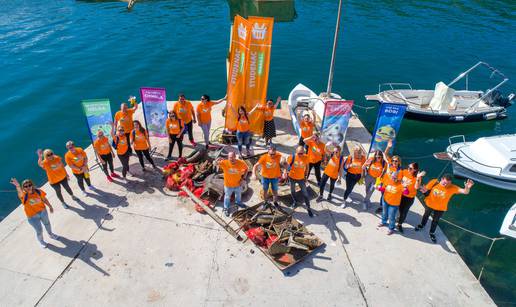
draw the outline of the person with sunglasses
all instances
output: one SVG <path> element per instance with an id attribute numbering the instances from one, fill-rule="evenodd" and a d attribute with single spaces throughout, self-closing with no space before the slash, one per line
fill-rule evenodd
<path id="1" fill-rule="evenodd" d="M 300 133 L 301 135 L 299 139 L 299 145 L 305 146 L 306 149 L 305 139 L 310 138 L 313 134 L 315 126 L 315 113 L 312 109 L 312 118 L 308 112 L 304 113 L 302 118 L 303 118 L 299 125 Z M 313 116 L 313 121 L 312 119 Z"/>
<path id="2" fill-rule="evenodd" d="M 332 193 L 334 189 L 336 181 L 341 179 L 342 162 L 341 153 L 341 149 L 339 145 L 335 145 L 332 152 L 324 171 L 319 187 L 320 189 L 318 198 L 315 200 L 318 202 L 322 201 L 326 184 L 330 179 L 330 186 L 329 193 L 327 198 L 328 202 L 332 200 Z M 331 146 L 326 146 L 327 149 Z"/>
<path id="3" fill-rule="evenodd" d="M 311 211 L 309 195 L 306 186 L 306 176 L 308 169 L 308 158 L 305 152 L 304 146 L 300 145 L 296 148 L 296 152 L 288 157 L 284 164 L 284 172 L 285 176 L 288 176 L 290 183 L 290 188 L 292 200 L 292 208 L 296 208 L 295 186 L 298 185 L 301 191 L 302 196 L 306 206 L 309 217 L 313 217 L 313 212 Z"/>
<path id="4" fill-rule="evenodd" d="M 365 155 L 363 151 L 359 146 L 355 146 L 352 153 L 345 159 L 344 167 L 347 171 L 345 177 L 346 185 L 346 189 L 343 196 L 344 200 L 343 205 L 342 203 L 341 208 L 345 208 L 347 203 L 351 203 L 352 199 L 349 197 L 351 193 L 355 186 L 361 178 L 363 170 L 363 166 L 366 160 Z"/>
<path id="5" fill-rule="evenodd" d="M 206 148 L 208 148 L 209 144 L 210 144 L 209 140 L 209 136 L 211 125 L 212 118 L 211 117 L 212 106 L 216 105 L 225 100 L 225 97 L 216 101 L 211 101 L 208 95 L 205 94 L 201 96 L 201 102 L 197 106 L 196 110 L 197 112 L 198 124 L 201 128 L 203 132 L 204 139 Z"/>
<path id="6" fill-rule="evenodd" d="M 389 152 L 393 144 L 392 140 L 389 140 L 386 148 L 383 153 L 384 159 L 387 163 L 387 166 L 385 167 L 381 182 L 388 181 L 394 174 L 398 177 L 398 181 L 400 181 L 402 176 L 401 175 L 402 166 L 400 157 L 396 155 L 389 157 Z M 376 209 L 376 213 L 382 213 L 382 205 Z M 384 189 L 384 186 L 378 186 L 379 190 L 383 193 Z"/>
<path id="7" fill-rule="evenodd" d="M 303 140 L 305 144 L 307 152 L 309 163 L 307 175 L 307 179 L 309 177 L 312 169 L 314 169 L 317 185 L 320 186 L 321 182 L 321 164 L 325 155 L 326 145 L 321 141 L 318 133 L 314 133 L 313 135 Z"/>
<path id="8" fill-rule="evenodd" d="M 129 142 L 125 136 L 125 132 L 124 128 L 120 126 L 120 127 L 116 128 L 117 132 L 115 135 L 115 125 L 113 125 L 111 135 L 112 133 L 113 144 L 115 149 L 118 157 L 122 165 L 122 176 L 125 180 L 128 172 L 130 172 L 129 167 L 129 160 L 131 153 L 129 150 Z"/>
<path id="9" fill-rule="evenodd" d="M 382 211 L 381 221 L 378 227 L 388 226 L 387 236 L 393 234 L 395 225 L 395 220 L 397 212 L 399 208 L 403 191 L 403 186 L 399 177 L 397 173 L 390 173 L 387 177 L 384 177 L 383 182 L 384 191 L 383 196 L 381 199 Z"/>
<path id="10" fill-rule="evenodd" d="M 182 157 L 183 145 L 181 136 L 183 133 L 185 128 L 183 122 L 178 118 L 177 114 L 173 111 L 171 111 L 166 121 L 166 128 L 168 132 L 169 138 L 169 147 L 167 157 L 165 160 L 168 161 L 172 160 L 172 154 L 174 146 L 177 142 L 179 154 L 178 157 Z"/>
<path id="11" fill-rule="evenodd" d="M 127 144 L 130 144 L 130 132 L 134 129 L 133 122 L 133 116 L 138 108 L 138 104 L 135 96 L 130 96 L 128 100 L 132 107 L 129 109 L 126 103 L 122 103 L 120 107 L 120 111 L 116 112 L 114 118 L 114 123 L 117 128 L 122 127 L 125 133 Z M 132 153 L 132 149 L 129 147 L 128 149 L 130 154 Z"/>
<path id="12" fill-rule="evenodd" d="M 85 152 L 82 148 L 75 146 L 73 141 L 69 141 L 65 144 L 68 151 L 65 155 L 65 160 L 67 165 L 69 166 L 77 180 L 78 185 L 84 196 L 88 196 L 84 186 L 85 181 L 88 187 L 91 191 L 95 191 L 95 188 L 92 186 L 89 174 L 88 162 L 88 158 Z"/>
<path id="13" fill-rule="evenodd" d="M 99 129 L 97 132 L 97 138 L 93 144 L 94 149 L 99 159 L 100 164 L 102 169 L 105 174 L 108 181 L 113 183 L 113 178 L 117 178 L 120 176 L 114 172 L 114 165 L 113 161 L 114 153 L 112 147 L 109 143 L 109 139 L 105 136 L 103 130 Z M 109 169 L 107 168 L 109 164 Z M 110 175 L 109 170 L 111 173 Z"/>
<path id="14" fill-rule="evenodd" d="M 142 168 L 142 171 L 146 171 L 144 163 L 143 156 L 149 161 L 154 169 L 158 169 L 153 160 L 150 154 L 150 145 L 149 136 L 147 131 L 141 124 L 138 120 L 134 120 L 134 129 L 131 133 L 131 143 L 138 157 L 139 162 Z"/>
<path id="15" fill-rule="evenodd" d="M 372 156 L 364 163 L 363 170 L 365 174 L 365 178 L 364 179 L 366 192 L 364 197 L 363 210 L 367 210 L 370 203 L 370 199 L 375 189 L 374 187 L 378 180 L 380 180 L 386 166 L 386 163 L 383 156 L 383 152 L 380 150 L 376 150 Z"/>
<path id="16" fill-rule="evenodd" d="M 21 201 L 29 223 L 34 229 L 36 233 L 36 238 L 43 248 L 47 248 L 47 243 L 43 240 L 42 223 L 48 235 L 52 240 L 57 240 L 59 237 L 53 233 L 46 208 L 47 206 L 51 214 L 54 209 L 46 197 L 46 193 L 42 190 L 35 187 L 31 179 L 24 180 L 21 185 L 16 178 L 11 178 L 11 182 L 16 188 L 18 196 Z"/>
<path id="17" fill-rule="evenodd" d="M 55 191 L 58 198 L 61 202 L 62 206 L 66 209 L 70 208 L 69 207 L 64 200 L 63 196 L 61 192 L 61 185 L 74 200 L 78 200 L 76 196 L 74 196 L 73 192 L 68 183 L 69 178 L 61 159 L 59 156 L 55 155 L 53 151 L 49 149 L 41 150 L 39 148 L 37 152 L 38 156 L 38 165 L 46 171 L 47 177 L 49 182 L 51 186 Z"/>
<path id="18" fill-rule="evenodd" d="M 401 181 L 404 189 L 399 208 L 399 214 L 397 222 L 397 228 L 400 233 L 403 233 L 403 229 L 402 225 L 406 219 L 408 212 L 410 208 L 413 204 L 418 190 L 419 190 L 423 176 L 427 173 L 423 171 L 419 171 L 419 167 L 418 163 L 413 163 L 409 164 L 407 169 L 403 169 L 401 173 L 402 177 Z"/>
<path id="19" fill-rule="evenodd" d="M 177 114 L 178 118 L 181 119 L 185 127 L 182 134 L 180 136 L 181 140 L 186 132 L 188 133 L 189 140 L 192 145 L 196 147 L 196 142 L 194 141 L 193 130 L 193 124 L 197 123 L 196 116 L 193 107 L 192 103 L 186 99 L 184 94 L 180 94 L 178 100 L 174 103 L 173 107 L 173 111 Z"/>
<path id="20" fill-rule="evenodd" d="M 281 168 L 282 164 L 281 161 L 282 157 L 280 153 L 278 153 L 274 144 L 270 144 L 268 147 L 268 152 L 260 157 L 257 163 L 253 167 L 252 174 L 253 172 L 253 177 L 256 181 L 258 179 L 257 175 L 258 167 L 261 167 L 262 183 L 264 195 L 265 203 L 265 207 L 270 206 L 269 197 L 269 187 L 272 191 L 273 197 L 273 204 L 277 207 L 279 206 L 278 199 L 278 189 L 279 179 L 281 176 Z"/>

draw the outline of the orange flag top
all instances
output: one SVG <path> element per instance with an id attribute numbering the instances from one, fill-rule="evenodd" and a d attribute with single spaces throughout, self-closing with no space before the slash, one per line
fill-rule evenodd
<path id="1" fill-rule="evenodd" d="M 234 20 L 230 53 L 230 65 L 228 78 L 226 116 L 226 121 L 225 125 L 227 129 L 235 131 L 236 129 L 238 115 L 237 111 L 240 106 L 244 105 L 245 99 L 247 62 L 249 54 L 249 49 L 251 41 L 251 23 L 237 14 L 234 19 Z"/>
<path id="2" fill-rule="evenodd" d="M 251 16 L 247 19 L 252 26 L 251 31 L 251 42 L 249 52 L 249 57 L 247 61 L 245 96 L 245 107 L 248 112 L 256 105 L 265 103 L 267 95 L 269 70 L 273 28 L 274 22 L 274 18 L 270 17 L 259 17 Z M 263 112 L 257 111 L 250 115 L 250 128 L 254 133 L 263 134 Z"/>

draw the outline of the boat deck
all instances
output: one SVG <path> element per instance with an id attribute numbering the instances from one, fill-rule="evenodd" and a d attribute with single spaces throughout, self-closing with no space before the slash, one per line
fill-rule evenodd
<path id="1" fill-rule="evenodd" d="M 131 157 L 131 166 L 136 173 L 129 183 L 108 183 L 98 167 L 91 171 L 92 182 L 100 191 L 75 203 L 64 193 L 71 207 L 68 211 L 61 207 L 48 183 L 43 186 L 56 210 L 50 217 L 53 229 L 61 237 L 58 241 L 50 240 L 47 250 L 40 248 L 20 206 L 14 211 L 0 225 L 0 306 L 137 306 L 154 304 L 160 306 L 390 306 L 494 306 L 493 302 L 441 231 L 436 232 L 439 244 L 431 244 L 426 232 L 417 233 L 408 225 L 404 235 L 387 236 L 384 229 L 376 229 L 379 219 L 374 213 L 374 207 L 364 212 L 358 202 L 342 210 L 339 206 L 342 200 L 343 188 L 337 185 L 335 202 L 312 203 L 316 217 L 309 218 L 303 208 L 298 208 L 294 216 L 327 244 L 316 253 L 285 272 L 280 271 L 248 241 L 244 243 L 238 242 L 208 216 L 197 213 L 191 201 L 179 199 L 163 189 L 160 175 L 153 172 L 141 173 L 136 157 Z M 290 154 L 297 140 L 293 135 L 286 103 L 277 118 L 279 151 Z M 354 118 L 350 123 L 348 138 L 357 141 L 367 148 L 371 137 L 360 121 Z M 420 218 L 422 207 L 417 200 L 408 217 L 408 224 L 415 225 Z M 166 140 L 151 140 L 158 149 L 157 162 L 161 167 L 165 163 L 159 154 L 166 150 Z M 258 202 L 258 183 L 254 181 L 250 188 L 255 192 L 245 201 L 250 205 Z M 224 121 L 218 116 L 221 106 L 215 106 L 213 128 L 222 125 Z M 363 200 L 364 188 L 359 186 L 351 197 L 358 201 Z M 74 191 L 79 191 L 73 178 L 70 183 Z M 196 128 L 197 139 L 201 140 L 200 129 Z M 93 158 L 91 145 L 86 151 Z M 372 199 L 377 205 L 378 193 Z"/>

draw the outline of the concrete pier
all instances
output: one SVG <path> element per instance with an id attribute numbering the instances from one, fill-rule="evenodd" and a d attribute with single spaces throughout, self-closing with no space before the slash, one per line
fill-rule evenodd
<path id="1" fill-rule="evenodd" d="M 343 187 L 337 185 L 334 202 L 313 203 L 315 217 L 310 219 L 301 206 L 294 215 L 327 244 L 319 251 L 285 272 L 280 272 L 251 242 L 239 243 L 208 216 L 197 213 L 191 201 L 179 199 L 171 192 L 164 190 L 161 175 L 153 171 L 141 172 L 136 156 L 131 157 L 131 168 L 136 174 L 125 183 L 120 180 L 109 184 L 98 166 L 91 171 L 92 180 L 99 192 L 91 192 L 89 197 L 81 196 L 74 177 L 69 182 L 81 201 L 74 202 L 64 191 L 64 196 L 71 207 L 66 210 L 61 207 L 51 187 L 47 183 L 43 187 L 56 211 L 50 217 L 53 229 L 62 238 L 53 241 L 44 234 L 49 248 L 41 249 L 20 205 L 0 225 L 0 306 L 138 306 L 145 305 L 170 306 L 494 306 L 493 302 L 440 230 L 437 231 L 438 244 L 430 243 L 427 231 L 414 232 L 412 226 L 406 226 L 405 233 L 387 236 L 385 228 L 376 229 L 380 218 L 374 214 L 380 194 L 375 193 L 372 199 L 376 206 L 366 211 L 362 210 L 364 186 L 357 186 L 351 196 L 356 202 L 341 210 Z M 277 111 L 278 142 L 280 153 L 291 153 L 296 142 L 285 102 L 282 110 Z M 347 138 L 368 146 L 371 137 L 358 119 L 351 119 Z M 153 145 L 159 148 L 154 158 L 160 167 L 164 165 L 163 157 L 168 145 L 166 140 L 151 139 Z M 423 208 L 417 199 L 407 219 L 408 225 L 417 225 Z M 212 129 L 223 124 L 220 105 L 214 108 Z M 257 183 L 253 183 L 249 205 L 258 202 Z M 196 140 L 201 141 L 201 130 L 195 126 Z M 65 139 L 62 147 L 53 149 L 63 157 Z M 91 146 L 86 150 L 91 161 L 94 157 Z M 120 165 L 115 158 L 118 170 Z"/>

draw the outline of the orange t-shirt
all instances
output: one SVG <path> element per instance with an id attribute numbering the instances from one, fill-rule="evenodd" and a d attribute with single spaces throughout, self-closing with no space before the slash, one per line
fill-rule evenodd
<path id="1" fill-rule="evenodd" d="M 403 184 L 407 184 L 407 188 L 409 192 L 410 193 L 404 196 L 406 197 L 413 198 L 417 195 L 417 190 L 415 188 L 416 180 L 417 180 L 416 176 L 413 176 L 410 171 L 406 169 L 401 171 L 402 177 L 401 181 Z"/>
<path id="2" fill-rule="evenodd" d="M 197 105 L 197 109 L 198 120 L 200 124 L 206 124 L 211 122 L 211 114 L 212 106 L 215 105 L 212 101 L 207 101 L 206 103 L 202 102 Z"/>
<path id="3" fill-rule="evenodd" d="M 316 143 L 314 140 L 310 140 L 306 142 L 307 147 L 308 147 L 307 151 L 307 155 L 309 159 L 309 163 L 316 163 L 322 160 L 325 150 L 325 144 L 321 142 Z"/>
<path id="4" fill-rule="evenodd" d="M 403 190 L 404 188 L 400 181 L 396 182 L 395 182 L 391 179 L 385 181 L 385 190 L 383 194 L 383 198 L 386 203 L 392 206 L 399 206 L 401 201 L 402 195 Z"/>
<path id="5" fill-rule="evenodd" d="M 333 179 L 337 179 L 339 174 L 340 168 L 340 155 L 336 154 L 332 156 L 328 162 L 327 166 L 325 168 L 324 173 L 328 176 Z"/>
<path id="6" fill-rule="evenodd" d="M 147 137 L 147 131 L 143 132 L 139 130 L 134 130 L 131 134 L 131 141 L 133 142 L 135 151 L 136 150 L 146 150 L 150 148 L 149 143 Z"/>
<path id="7" fill-rule="evenodd" d="M 180 101 L 176 101 L 173 107 L 174 112 L 177 114 L 178 118 L 182 120 L 185 124 L 187 124 L 191 122 L 193 118 L 193 114 L 194 110 L 193 111 L 193 106 L 190 101 L 187 100 L 183 103 L 178 102 Z"/>
<path id="8" fill-rule="evenodd" d="M 39 190 L 39 193 L 35 191 L 32 193 L 24 192 L 24 196 L 20 199 L 24 207 L 24 210 L 27 217 L 30 218 L 42 211 L 45 210 L 45 204 L 43 201 L 46 195 L 45 191 Z"/>
<path id="9" fill-rule="evenodd" d="M 364 165 L 365 161 L 365 157 L 363 157 L 359 159 L 355 159 L 354 157 L 349 156 L 346 158 L 346 162 L 347 172 L 348 172 L 352 174 L 361 174 L 362 172 L 362 166 Z"/>
<path id="10" fill-rule="evenodd" d="M 115 122 L 118 122 L 117 126 L 122 126 L 124 130 L 125 133 L 130 133 L 134 128 L 133 119 L 134 109 L 127 109 L 125 114 L 121 111 L 116 112 L 115 117 Z"/>
<path id="11" fill-rule="evenodd" d="M 259 107 L 259 109 L 263 111 L 264 116 L 264 120 L 267 121 L 272 121 L 274 117 L 275 106 L 269 107 L 266 105 L 264 106 Z"/>
<path id="12" fill-rule="evenodd" d="M 66 169 L 65 171 L 64 165 L 62 165 L 61 159 L 59 156 L 55 155 L 52 161 L 45 159 L 43 160 L 42 165 L 43 163 L 43 168 L 46 172 L 49 182 L 52 184 L 59 182 L 66 178 L 67 176 Z"/>
<path id="13" fill-rule="evenodd" d="M 402 177 L 401 167 L 397 168 L 392 165 L 391 160 L 389 157 L 388 161 L 388 165 L 384 174 L 382 178 L 382 180 L 386 180 L 391 178 L 393 173 L 397 171 L 398 171 L 398 175 L 397 177 L 399 181 L 400 179 L 401 181 Z"/>
<path id="14" fill-rule="evenodd" d="M 114 136 L 114 142 L 116 145 L 116 150 L 118 155 L 123 155 L 128 151 L 129 147 L 129 145 L 125 136 L 121 136 L 118 135 Z"/>
<path id="15" fill-rule="evenodd" d="M 313 135 L 314 125 L 312 122 L 305 122 L 303 119 L 300 124 L 301 137 L 304 139 L 309 137 Z"/>
<path id="16" fill-rule="evenodd" d="M 374 178 L 378 178 L 382 174 L 384 166 L 384 163 L 375 161 L 370 164 L 368 172 L 370 176 L 371 176 Z"/>
<path id="17" fill-rule="evenodd" d="M 219 167 L 223 170 L 224 176 L 224 187 L 234 188 L 239 186 L 243 175 L 247 172 L 248 168 L 247 164 L 243 161 L 237 159 L 233 165 L 228 159 L 220 161 Z"/>
<path id="18" fill-rule="evenodd" d="M 427 189 L 431 189 L 430 194 L 425 198 L 425 202 L 427 206 L 435 210 L 442 211 L 447 211 L 449 201 L 453 195 L 458 194 L 460 188 L 454 184 L 450 184 L 446 187 L 442 186 L 436 179 L 432 179 L 426 186 Z"/>
<path id="19" fill-rule="evenodd" d="M 242 132 L 246 132 L 250 130 L 250 126 L 249 121 L 245 116 L 241 116 L 239 120 L 237 122 L 237 131 Z"/>
<path id="20" fill-rule="evenodd" d="M 306 170 L 308 166 L 308 157 L 307 155 L 299 156 L 297 153 L 294 160 L 294 163 L 292 163 L 292 155 L 291 155 L 287 158 L 287 162 L 290 166 L 291 164 L 290 170 L 288 176 L 293 179 L 296 180 L 302 180 L 305 178 Z"/>
<path id="21" fill-rule="evenodd" d="M 181 120 L 175 119 L 173 120 L 169 118 L 167 118 L 166 123 L 166 127 L 169 134 L 174 135 L 178 135 L 181 131 L 183 128 L 183 124 Z"/>
<path id="22" fill-rule="evenodd" d="M 76 154 L 71 153 L 73 152 L 68 151 L 65 155 L 65 160 L 67 165 L 71 168 L 73 173 L 76 174 L 81 174 L 83 173 L 82 169 L 80 170 L 76 170 L 71 167 L 71 166 L 75 166 L 76 167 L 81 168 L 85 165 L 85 161 L 87 157 L 86 154 L 82 148 L 76 147 Z"/>
<path id="23" fill-rule="evenodd" d="M 281 175 L 280 165 L 281 161 L 281 154 L 277 153 L 273 156 L 270 156 L 267 152 L 266 154 L 262 155 L 259 160 L 258 162 L 261 166 L 261 173 L 264 178 L 273 179 L 275 178 L 279 178 Z"/>
<path id="24" fill-rule="evenodd" d="M 94 141 L 94 148 L 99 155 L 106 155 L 111 153 L 111 147 L 109 143 L 109 139 L 105 136 L 101 138 L 96 138 L 98 139 Z"/>

